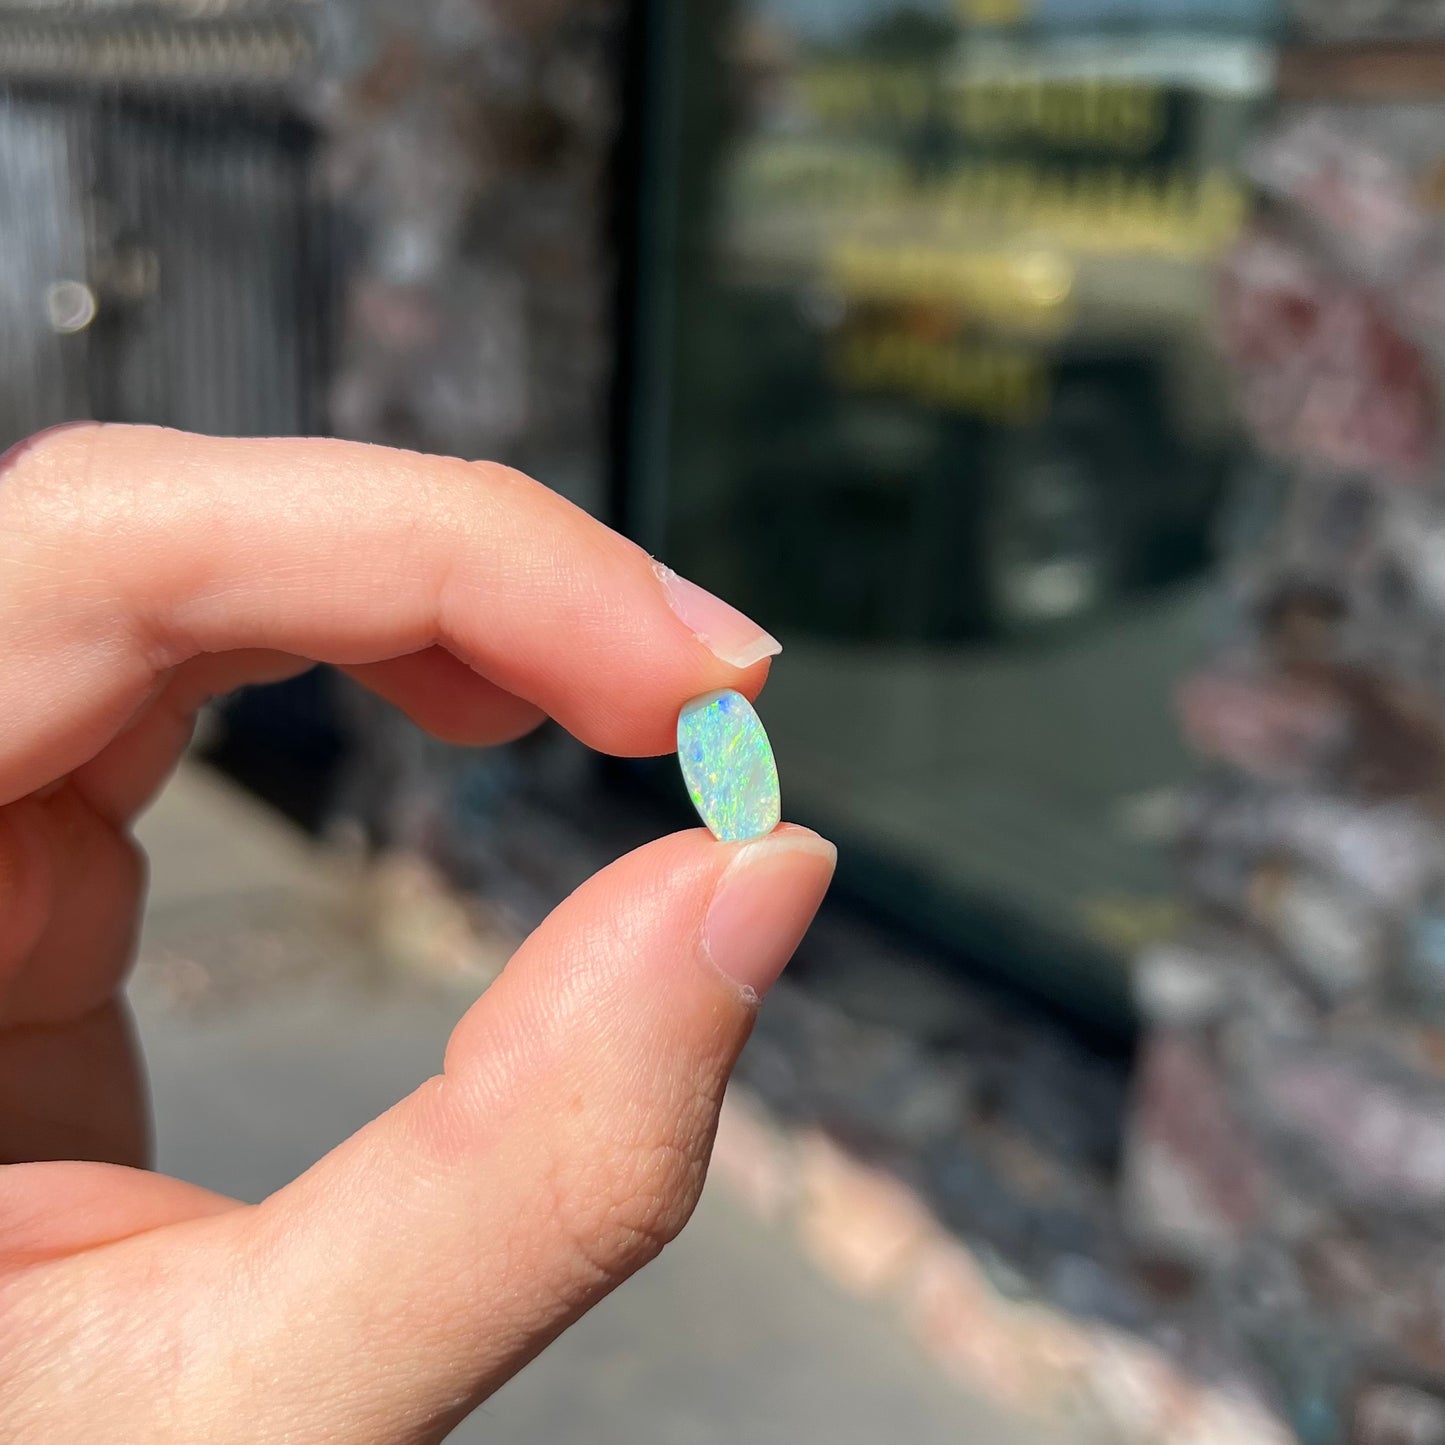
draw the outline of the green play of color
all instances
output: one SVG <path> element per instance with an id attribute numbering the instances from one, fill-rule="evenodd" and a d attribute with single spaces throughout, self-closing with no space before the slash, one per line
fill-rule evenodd
<path id="1" fill-rule="evenodd" d="M 778 826 L 781 814 L 778 772 L 769 739 L 750 701 L 733 690 L 705 695 L 685 705 L 679 717 L 677 732 L 678 757 L 690 796 L 703 822 L 721 842 L 739 842 L 766 836 Z"/>

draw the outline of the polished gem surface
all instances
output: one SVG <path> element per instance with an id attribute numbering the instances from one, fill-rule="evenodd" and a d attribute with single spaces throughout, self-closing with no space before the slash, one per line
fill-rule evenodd
<path id="1" fill-rule="evenodd" d="M 677 728 L 678 756 L 690 797 L 703 821 L 718 839 L 725 842 L 747 841 L 770 834 L 778 825 L 781 814 L 778 775 L 771 745 L 756 712 L 746 698 L 734 691 L 722 691 L 697 698 L 682 709 Z"/>

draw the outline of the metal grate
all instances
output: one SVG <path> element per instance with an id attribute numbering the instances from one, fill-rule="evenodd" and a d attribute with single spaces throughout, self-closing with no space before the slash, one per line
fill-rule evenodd
<path id="1" fill-rule="evenodd" d="M 56 26 L 0 24 L 0 71 L 13 80 L 98 85 L 121 84 L 131 88 L 211 90 L 215 89 L 272 91 L 286 88 L 305 72 L 313 56 L 308 35 L 297 26 L 210 25 L 188 32 L 160 26 L 135 26 L 77 34 Z"/>
<path id="2" fill-rule="evenodd" d="M 327 219 L 315 179 L 313 134 L 295 115 L 288 96 L 314 55 L 301 4 L 260 6 L 199 0 L 193 5 L 0 5 L 0 247 L 7 260 L 0 277 L 0 446 L 55 421 L 81 416 L 158 423 L 225 434 L 296 434 L 321 429 L 330 295 Z M 203 15 L 202 19 L 167 24 L 164 11 Z"/>

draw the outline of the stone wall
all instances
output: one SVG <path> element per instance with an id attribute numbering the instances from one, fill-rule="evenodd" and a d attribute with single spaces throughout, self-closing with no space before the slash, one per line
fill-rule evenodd
<path id="1" fill-rule="evenodd" d="M 615 338 L 614 155 L 621 118 L 625 0 L 331 0 L 323 15 L 322 76 L 309 99 L 324 133 L 324 179 L 337 220 L 339 336 L 331 392 L 331 427 L 339 436 L 515 465 L 593 511 L 603 509 Z M 434 743 L 361 690 L 338 683 L 341 709 L 353 746 L 337 807 L 337 824 L 358 829 L 372 847 L 433 851 L 439 835 L 456 831 L 456 799 L 471 799 L 462 829 L 486 833 L 496 800 L 523 776 L 510 753 L 463 754 Z"/>
<path id="2" fill-rule="evenodd" d="M 342 225 L 341 347 L 332 398 L 334 427 L 343 435 L 514 464 L 591 504 L 599 500 L 612 346 L 611 162 L 619 122 L 622 4 L 615 0 L 337 0 L 326 13 L 323 52 L 327 71 L 316 100 L 328 140 L 326 176 Z"/>

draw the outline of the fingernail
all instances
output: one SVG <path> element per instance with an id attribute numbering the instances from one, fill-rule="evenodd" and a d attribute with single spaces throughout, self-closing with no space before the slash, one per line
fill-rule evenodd
<path id="1" fill-rule="evenodd" d="M 777 656 L 783 650 L 780 643 L 734 607 L 659 563 L 654 563 L 654 570 L 661 581 L 670 605 L 682 622 L 720 659 L 735 668 L 746 669 L 767 658 Z"/>
<path id="2" fill-rule="evenodd" d="M 837 849 L 820 836 L 800 828 L 788 828 L 765 839 L 741 847 L 720 880 L 704 923 L 703 946 L 713 965 L 751 1000 L 763 997 L 779 978 L 811 923 L 834 875 Z"/>

